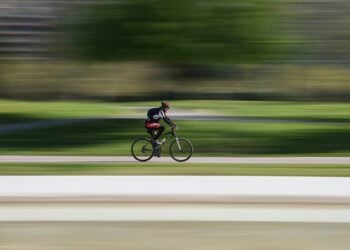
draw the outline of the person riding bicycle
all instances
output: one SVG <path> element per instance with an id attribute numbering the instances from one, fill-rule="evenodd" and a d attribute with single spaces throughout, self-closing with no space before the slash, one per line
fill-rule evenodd
<path id="1" fill-rule="evenodd" d="M 167 112 L 170 108 L 170 104 L 167 102 L 161 102 L 161 106 L 157 108 L 153 108 L 149 109 L 147 113 L 147 117 L 148 117 L 145 123 L 145 127 L 147 130 L 147 132 L 151 134 L 153 142 L 155 144 L 159 142 L 157 141 L 166 128 L 160 124 L 160 120 L 163 119 L 167 124 L 173 128 L 177 127 L 176 126 L 169 118 L 166 114 Z"/>

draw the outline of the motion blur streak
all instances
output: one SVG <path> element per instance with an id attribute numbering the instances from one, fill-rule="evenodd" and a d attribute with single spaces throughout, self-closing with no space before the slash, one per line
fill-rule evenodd
<path id="1" fill-rule="evenodd" d="M 88 250 L 103 249 L 110 250 L 114 249 L 133 250 L 161 250 L 165 249 L 174 250 L 186 249 L 191 250 L 212 250 L 259 249 L 276 249 L 293 250 L 297 249 L 320 250 L 347 250 L 350 243 L 350 224 L 326 224 L 318 223 L 314 224 L 302 223 L 252 223 L 210 222 L 81 222 L 77 223 L 67 222 L 43 222 L 7 223 L 1 222 L 0 227 L 0 250 L 16 249 L 38 250 L 36 249 L 55 250 Z"/>
<path id="2" fill-rule="evenodd" d="M 350 28 L 350 0 L 344 0 L 106 0 L 0 0 L 0 155 L 73 156 L 130 156 L 130 144 L 136 137 L 145 137 L 144 120 L 148 108 L 157 107 L 163 99 L 171 102 L 171 112 L 182 109 L 190 119 L 176 121 L 180 136 L 191 139 L 194 146 L 194 156 L 288 156 L 350 156 Z M 288 185 L 288 192 L 278 197 L 289 201 L 281 207 L 237 207 L 231 210 L 228 204 L 212 203 L 207 210 L 195 203 L 194 208 L 178 209 L 180 205 L 173 202 L 169 208 L 164 203 L 156 204 L 146 209 L 136 204 L 123 210 L 110 204 L 99 204 L 95 210 L 85 203 L 79 208 L 66 209 L 66 204 L 51 200 L 47 205 L 36 202 L 29 204 L 21 198 L 13 203 L 0 200 L 0 212 L 3 216 L 0 222 L 0 250 L 18 249 L 41 250 L 94 250 L 98 249 L 137 250 L 278 250 L 348 250 L 350 245 L 349 206 L 337 200 L 345 196 L 332 196 L 334 204 L 323 205 L 314 203 L 308 207 L 300 207 L 289 200 L 295 190 L 304 194 L 311 190 L 329 201 L 326 195 L 338 185 L 350 185 L 346 178 L 334 180 L 336 184 L 315 186 Z M 78 174 L 95 173 L 105 166 L 91 166 L 75 164 L 19 163 L 20 157 L 12 163 L 0 163 L 0 174 L 39 174 L 48 175 L 73 173 Z M 293 166 L 283 164 L 245 169 L 245 175 L 276 174 L 275 168 L 283 169 L 282 174 L 341 176 L 350 176 L 349 164 Z M 190 168 L 189 175 L 208 174 L 218 175 L 215 162 L 205 168 L 178 164 L 176 168 Z M 50 178 L 43 175 L 45 186 L 31 180 L 38 193 L 49 191 Z M 102 187 L 111 192 L 112 181 L 97 186 L 81 185 L 90 188 L 87 197 Z M 12 185 L 11 179 L 7 184 L 14 186 L 13 193 L 19 195 L 30 191 L 29 186 Z M 119 163 L 114 167 L 126 175 L 133 170 Z M 72 187 L 59 181 L 56 195 Z M 187 193 L 199 186 L 191 185 L 175 189 Z M 114 218 L 134 218 L 138 221 L 108 221 Z M 149 174 L 158 167 L 150 165 L 142 170 Z M 213 191 L 212 184 L 201 181 L 201 186 Z M 349 188 L 339 188 L 340 192 L 348 198 Z M 194 119 L 197 113 L 207 116 L 205 120 Z M 157 169 L 171 169 L 170 163 L 165 163 Z M 139 183 L 132 185 L 127 183 L 122 188 L 141 187 Z M 179 221 L 168 221 L 174 211 Z M 137 162 L 134 166 L 138 172 L 143 166 Z M 235 172 L 227 171 L 227 175 L 242 173 L 239 169 Z M 231 190 L 242 192 L 242 185 Z M 4 188 L 0 188 L 4 196 L 9 194 Z M 155 191 L 164 191 L 162 184 Z M 157 215 L 165 220 L 156 222 Z M 215 198 L 224 192 L 214 193 Z M 217 120 L 225 115 L 230 118 Z"/>
<path id="3" fill-rule="evenodd" d="M 317 223 L 350 223 L 350 204 L 293 204 L 263 203 L 216 203 L 192 203 L 188 202 L 156 203 L 138 202 L 130 203 L 110 202 L 106 199 L 97 203 L 91 203 L 77 202 L 53 204 L 44 201 L 38 202 L 13 204 L 9 203 L 0 206 L 0 222 L 26 222 L 35 221 L 39 222 L 46 221 L 71 221 L 75 222 L 84 221 L 98 221 L 102 222 L 123 221 L 131 221 L 135 222 L 146 221 L 191 221 L 208 222 L 212 221 L 231 222 L 294 222 Z"/>
<path id="4" fill-rule="evenodd" d="M 138 0 L 86 0 L 74 1 L 60 0 L 56 1 L 46 0 L 2 0 L 0 4 L 0 55 L 2 59 L 1 96 L 8 97 L 46 99 L 70 99 L 75 98 L 112 100 L 149 99 L 169 97 L 176 98 L 199 98 L 288 99 L 349 100 L 349 83 L 350 76 L 348 68 L 350 51 L 349 42 L 350 3 L 345 0 L 334 0 L 330 2 L 319 0 L 266 1 L 250 0 L 241 1 L 225 0 L 218 1 L 196 0 L 156 0 L 152 1 Z"/>

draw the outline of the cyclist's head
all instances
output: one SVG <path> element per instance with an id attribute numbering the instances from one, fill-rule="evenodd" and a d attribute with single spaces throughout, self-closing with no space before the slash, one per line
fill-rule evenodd
<path id="1" fill-rule="evenodd" d="M 170 110 L 170 104 L 167 102 L 161 102 L 161 106 L 162 110 L 167 111 L 169 108 Z"/>

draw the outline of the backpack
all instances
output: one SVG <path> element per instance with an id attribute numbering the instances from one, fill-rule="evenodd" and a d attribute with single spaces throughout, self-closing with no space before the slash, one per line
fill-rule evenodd
<path id="1" fill-rule="evenodd" d="M 162 118 L 159 115 L 159 108 L 151 108 L 153 109 L 149 109 L 147 113 L 147 115 L 148 119 L 156 121 L 158 121 Z"/>

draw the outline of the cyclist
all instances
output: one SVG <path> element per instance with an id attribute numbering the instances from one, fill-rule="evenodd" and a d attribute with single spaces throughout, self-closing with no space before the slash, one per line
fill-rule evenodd
<path id="1" fill-rule="evenodd" d="M 148 118 L 145 123 L 145 127 L 147 130 L 147 132 L 151 134 L 152 138 L 152 143 L 155 145 L 159 144 L 157 140 L 158 140 L 162 133 L 164 132 L 165 128 L 159 123 L 162 118 L 167 124 L 173 128 L 177 127 L 176 126 L 169 118 L 166 114 L 167 112 L 170 108 L 170 104 L 167 102 L 161 102 L 161 106 L 157 108 L 152 108 L 148 110 L 147 115 Z"/>

